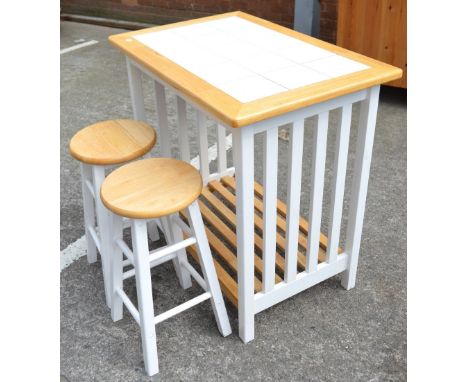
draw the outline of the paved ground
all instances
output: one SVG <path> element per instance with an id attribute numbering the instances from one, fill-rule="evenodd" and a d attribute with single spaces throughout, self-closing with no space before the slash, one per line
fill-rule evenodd
<path id="1" fill-rule="evenodd" d="M 391 88 L 383 88 L 381 97 L 356 289 L 345 291 L 341 287 L 337 276 L 290 299 L 256 316 L 256 339 L 248 344 L 243 344 L 238 337 L 236 311 L 228 307 L 234 334 L 225 339 L 219 335 L 208 303 L 202 304 L 157 326 L 160 373 L 154 380 L 169 381 L 271 380 L 296 381 L 406 381 L 406 95 Z M 121 54 L 107 43 L 107 37 L 121 30 L 63 21 L 61 25 L 61 48 L 66 48 L 85 40 L 98 40 L 98 44 L 61 55 L 61 242 L 62 256 L 80 246 L 83 229 L 79 166 L 67 153 L 67 142 L 75 132 L 88 124 L 104 119 L 131 117 L 125 62 Z M 150 381 L 144 374 L 138 327 L 127 312 L 121 321 L 113 323 L 104 301 L 100 262 L 89 266 L 82 256 L 61 272 L 61 373 L 63 381 Z M 155 305 L 157 311 L 165 310 L 199 293 L 199 288 L 183 291 L 179 288 L 170 264 L 153 269 Z M 146 108 L 150 115 L 149 121 L 154 124 L 153 90 L 149 82 L 144 82 L 147 91 Z M 332 112 L 329 136 L 329 151 L 334 143 L 337 115 Z M 171 127 L 175 128 L 173 95 L 169 94 Z M 310 127 L 306 136 L 304 162 L 309 158 Z M 325 197 L 324 216 L 328 216 L 329 185 L 327 181 Z M 288 141 L 280 140 L 280 155 L 285 159 Z M 303 192 L 301 212 L 306 215 L 308 192 Z M 135 286 L 130 281 L 126 289 L 132 298 L 136 298 Z M 286 160 L 280 160 L 280 180 L 286 172 Z M 284 182 L 280 182 L 279 196 L 285 198 Z M 260 160 L 256 160 L 256 177 L 260 174 Z M 327 176 L 333 164 L 327 161 Z M 304 187 L 310 177 L 304 173 Z M 255 157 L 260 159 L 262 154 L 259 148 Z M 325 220 L 322 229 L 326 233 L 327 225 Z M 194 124 L 193 114 L 188 119 Z M 177 139 L 173 128 L 172 139 Z M 353 127 L 352 143 L 356 133 Z"/>

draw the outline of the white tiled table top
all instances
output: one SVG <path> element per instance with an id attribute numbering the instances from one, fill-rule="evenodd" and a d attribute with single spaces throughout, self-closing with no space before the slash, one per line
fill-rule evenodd
<path id="1" fill-rule="evenodd" d="M 238 17 L 234 16 L 225 18 L 138 35 L 134 38 L 232 97 L 243 103 L 359 71 L 369 68 L 368 66 L 338 55 L 326 50 Z"/>

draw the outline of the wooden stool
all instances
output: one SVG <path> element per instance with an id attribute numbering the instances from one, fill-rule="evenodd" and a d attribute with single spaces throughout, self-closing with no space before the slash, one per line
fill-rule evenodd
<path id="1" fill-rule="evenodd" d="M 109 240 L 104 240 L 103 236 L 108 231 L 102 228 L 111 223 L 106 220 L 105 209 L 102 204 L 99 195 L 101 185 L 105 177 L 105 170 L 116 165 L 141 157 L 150 151 L 156 142 L 156 134 L 154 129 L 146 123 L 133 120 L 111 120 L 97 123 L 89 126 L 76 133 L 70 141 L 69 149 L 72 156 L 81 162 L 83 203 L 85 227 L 85 233 L 87 244 L 87 257 L 89 264 L 97 261 L 97 249 L 101 257 L 107 306 L 110 306 L 110 279 L 108 275 L 110 270 L 106 254 L 105 244 Z"/>
<path id="2" fill-rule="evenodd" d="M 230 326 L 198 205 L 197 200 L 202 190 L 202 180 L 198 171 L 188 163 L 179 160 L 166 158 L 154 158 L 136 161 L 123 166 L 111 173 L 102 184 L 101 198 L 105 206 L 112 212 L 112 254 L 111 258 L 112 290 L 112 319 L 116 321 L 122 318 L 123 303 L 140 326 L 146 372 L 151 376 L 159 372 L 158 364 L 155 325 L 205 300 L 210 299 L 219 331 L 224 337 L 231 333 Z M 180 272 L 193 277 L 206 292 L 162 314 L 154 316 L 150 268 L 171 259 L 177 259 Z M 168 221 L 170 239 L 168 245 L 150 252 L 148 247 L 146 219 L 162 218 Z M 138 302 L 138 311 L 123 290 L 123 280 L 134 275 L 136 279 Z M 184 248 L 196 244 L 201 266 L 203 277 L 188 263 Z M 129 218 L 131 222 L 132 252 L 122 239 L 123 217 Z M 135 269 L 123 273 L 123 259 L 122 252 Z M 179 217 L 179 212 L 187 208 L 189 226 Z M 183 231 L 187 237 L 183 240 Z"/>

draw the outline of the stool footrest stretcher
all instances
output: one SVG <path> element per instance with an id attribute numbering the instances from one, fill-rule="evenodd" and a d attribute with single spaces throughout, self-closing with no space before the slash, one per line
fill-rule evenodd
<path id="1" fill-rule="evenodd" d="M 192 299 L 165 312 L 158 315 L 154 317 L 154 323 L 157 324 L 167 319 L 188 309 L 208 299 L 212 296 L 210 292 L 206 292 Z"/>
<path id="2" fill-rule="evenodd" d="M 208 291 L 208 288 L 205 282 L 205 281 L 197 271 L 193 267 L 193 266 L 186 261 L 184 260 L 183 260 L 179 263 L 186 269 L 202 288 L 206 291 Z"/>
<path id="3" fill-rule="evenodd" d="M 90 180 L 86 180 L 85 183 L 90 193 L 95 200 L 95 198 L 94 187 L 91 181 Z"/>
<path id="4" fill-rule="evenodd" d="M 183 232 L 189 236 L 192 236 L 192 232 L 190 227 L 181 219 L 179 215 L 172 215 L 171 217 L 176 224 L 181 228 Z"/>
<path id="5" fill-rule="evenodd" d="M 173 259 L 177 257 L 177 253 L 171 253 L 163 257 L 158 257 L 157 259 L 150 262 L 150 268 L 152 268 L 165 262 Z M 134 276 L 135 274 L 135 269 L 131 269 L 123 273 L 123 278 L 124 280 Z"/>
<path id="6" fill-rule="evenodd" d="M 206 292 L 194 298 L 187 301 L 186 302 L 171 309 L 154 317 L 154 324 L 157 324 L 182 312 L 212 297 L 212 295 L 210 292 Z M 131 314 L 135 320 L 140 326 L 140 314 L 135 306 L 128 297 L 126 293 L 121 289 L 116 289 L 115 292 L 121 297 L 122 301 Z"/>
<path id="7" fill-rule="evenodd" d="M 88 232 L 91 234 L 91 238 L 92 237 L 96 247 L 101 254 L 101 249 L 100 240 L 97 232 L 95 227 L 90 225 L 88 225 L 87 228 Z"/>
<path id="8" fill-rule="evenodd" d="M 116 243 L 118 246 L 122 251 L 125 256 L 134 267 L 134 258 L 133 253 L 127 245 L 123 240 L 123 239 L 120 238 L 116 240 Z"/>
<path id="9" fill-rule="evenodd" d="M 149 254 L 149 258 L 150 262 L 153 262 L 170 254 L 178 251 L 192 245 L 196 243 L 196 240 L 193 236 L 175 244 L 169 245 L 162 247 L 150 252 Z"/>
<path id="10" fill-rule="evenodd" d="M 120 297 L 122 301 L 129 311 L 139 326 L 140 324 L 140 316 L 138 311 L 134 304 L 131 301 L 126 294 L 122 289 L 117 288 L 115 291 Z"/>

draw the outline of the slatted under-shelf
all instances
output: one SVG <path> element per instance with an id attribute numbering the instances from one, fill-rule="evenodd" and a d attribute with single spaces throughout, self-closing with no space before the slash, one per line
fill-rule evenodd
<path id="1" fill-rule="evenodd" d="M 199 202 L 200 210 L 204 220 L 208 240 L 213 254 L 215 266 L 222 291 L 226 298 L 237 307 L 238 301 L 237 285 L 236 232 L 236 217 L 235 210 L 236 200 L 235 191 L 236 187 L 234 176 L 225 176 L 219 181 L 211 181 L 204 188 Z M 255 276 L 254 284 L 255 292 L 262 291 L 262 274 L 263 262 L 262 258 L 263 238 L 263 187 L 256 182 L 254 188 L 255 192 L 254 205 L 255 211 L 254 218 L 255 234 L 254 238 L 255 256 L 254 260 Z M 285 203 L 278 199 L 277 206 L 276 265 L 276 283 L 282 282 L 285 269 L 284 253 L 286 245 L 285 233 L 286 229 L 286 215 L 287 207 Z M 308 226 L 308 221 L 301 216 L 299 224 L 298 267 L 299 272 L 305 270 L 306 260 L 305 254 L 307 246 Z M 321 233 L 318 258 L 320 263 L 326 260 L 327 238 Z M 194 247 L 188 247 L 187 252 L 198 262 L 198 257 Z"/>

